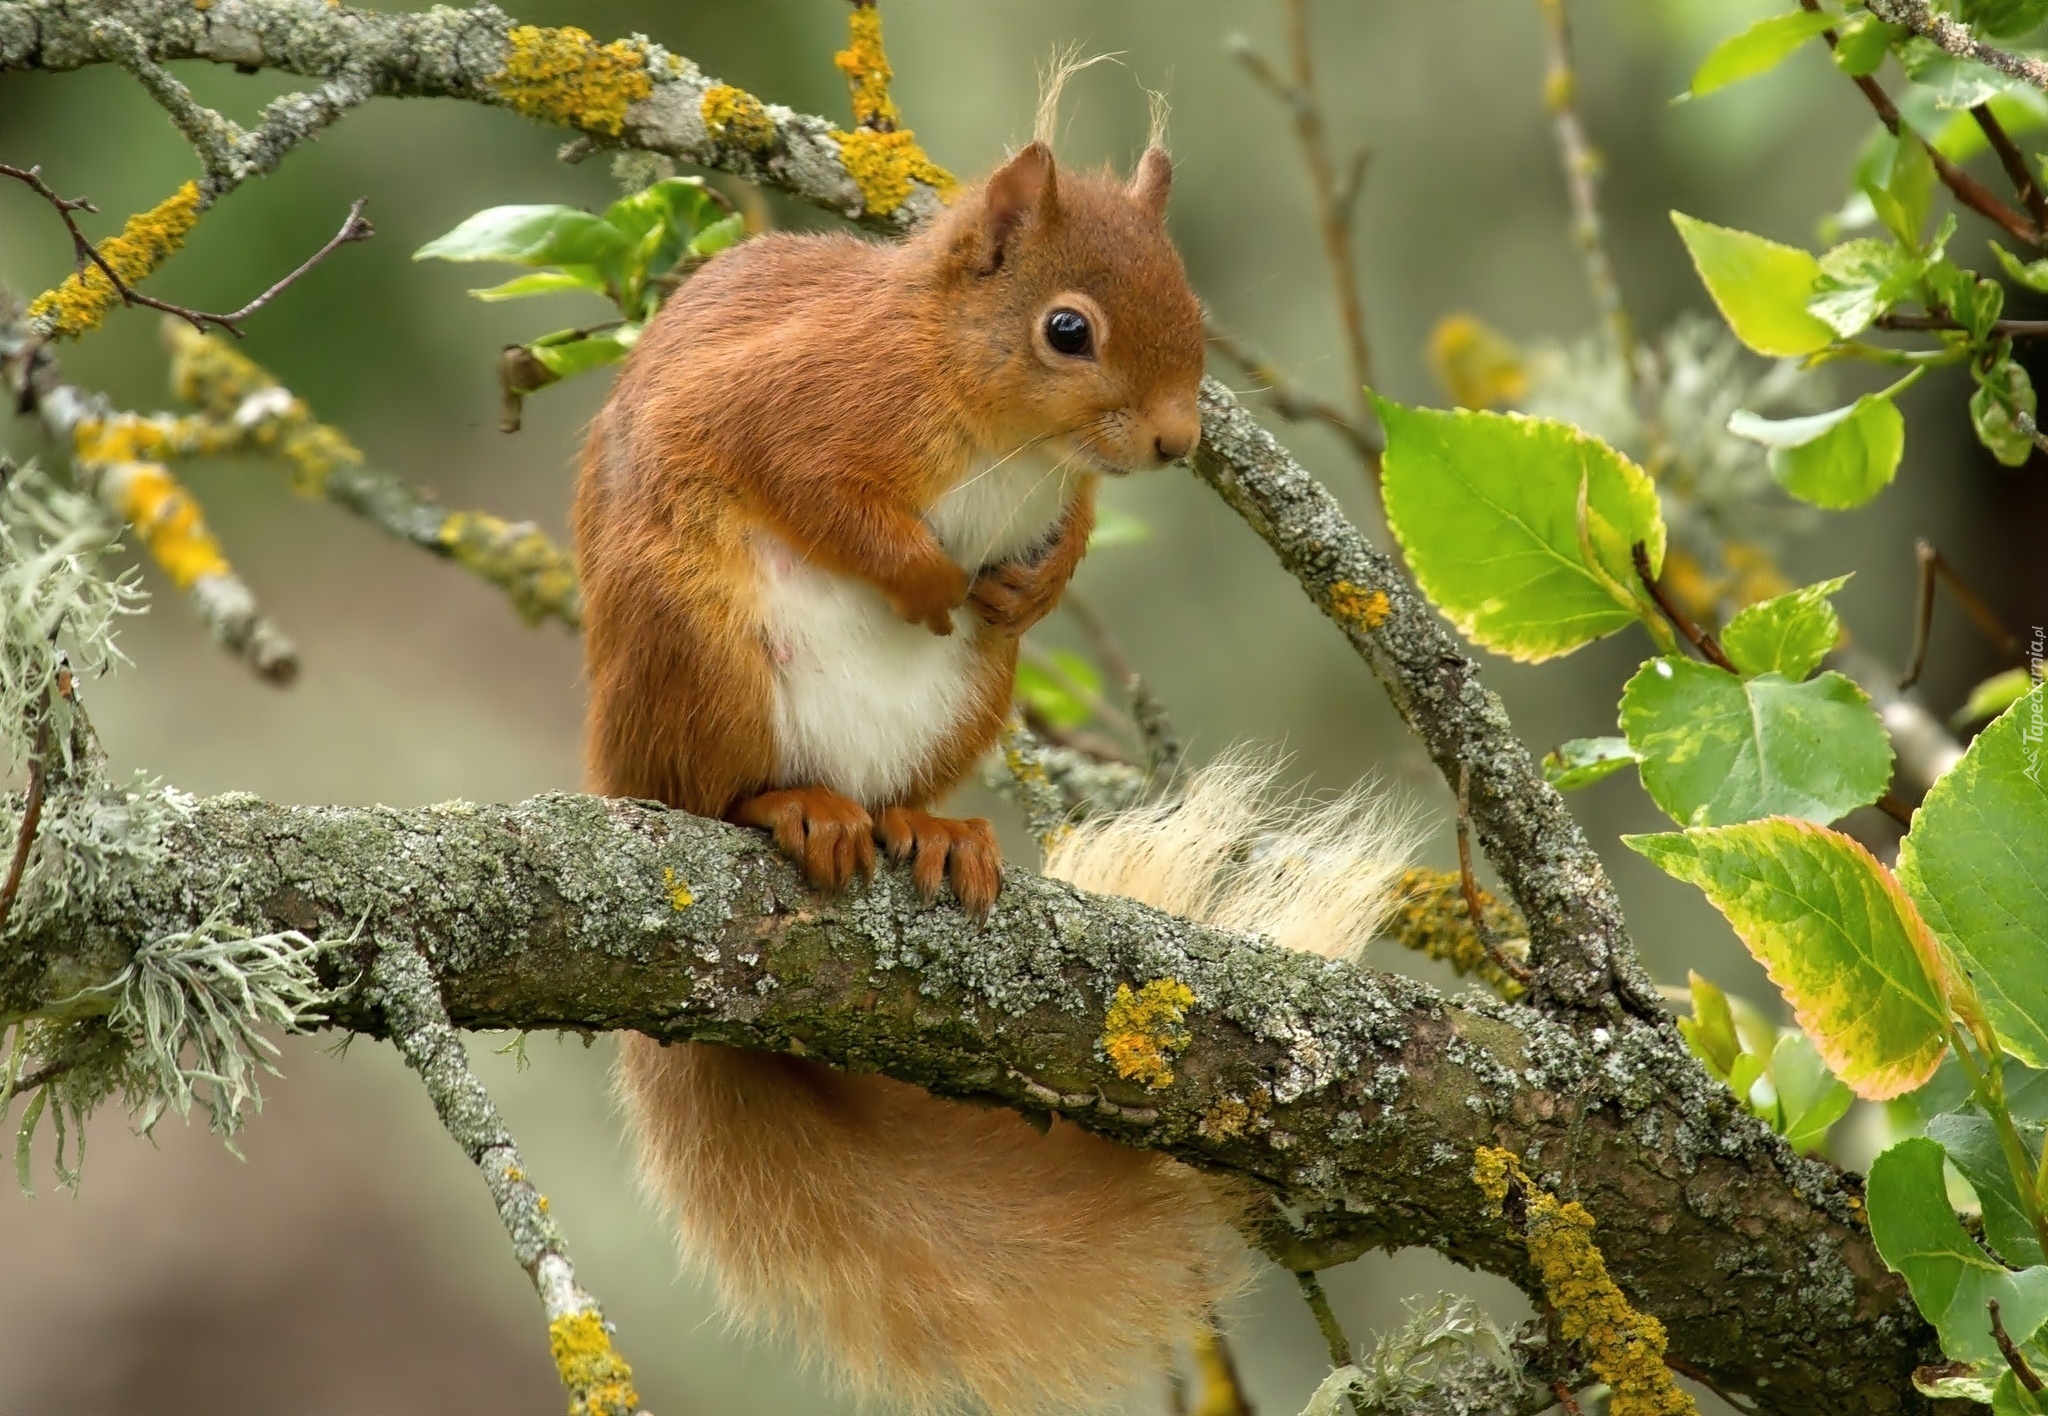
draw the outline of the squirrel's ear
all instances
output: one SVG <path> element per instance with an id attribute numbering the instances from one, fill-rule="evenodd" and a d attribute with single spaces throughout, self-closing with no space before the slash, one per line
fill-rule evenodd
<path id="1" fill-rule="evenodd" d="M 1043 142 L 1034 142 L 1017 153 L 988 179 L 983 199 L 981 270 L 988 274 L 1001 267 L 1006 250 L 1013 244 L 1020 228 L 1035 211 L 1049 217 L 1056 199 L 1055 163 L 1050 149 Z"/>
<path id="2" fill-rule="evenodd" d="M 1147 210 L 1157 219 L 1163 218 L 1172 182 L 1172 161 L 1164 149 L 1153 145 L 1144 153 L 1127 189 L 1131 198 Z"/>

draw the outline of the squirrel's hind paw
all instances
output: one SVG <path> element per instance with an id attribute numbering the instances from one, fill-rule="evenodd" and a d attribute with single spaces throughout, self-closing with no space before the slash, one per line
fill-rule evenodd
<path id="1" fill-rule="evenodd" d="M 923 900 L 935 899 L 942 883 L 949 881 L 963 907 L 978 917 L 986 917 L 992 908 L 1001 886 L 1001 855 L 990 822 L 985 818 L 952 819 L 935 816 L 917 808 L 891 807 L 883 811 L 875 829 L 893 863 L 912 862 L 912 882 Z"/>

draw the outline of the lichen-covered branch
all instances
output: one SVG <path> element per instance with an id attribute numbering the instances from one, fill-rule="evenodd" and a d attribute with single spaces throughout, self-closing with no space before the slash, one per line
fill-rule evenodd
<path id="1" fill-rule="evenodd" d="M 0 950 L 0 1024 L 115 976 L 134 942 L 190 929 L 206 901 L 239 929 L 361 941 L 322 954 L 322 975 L 337 986 L 369 974 L 376 939 L 409 939 L 429 962 L 457 1027 L 637 1031 L 792 1052 L 1029 1112 L 1054 1110 L 1104 1134 L 1267 1187 L 1293 1209 L 1294 1268 L 1329 1265 L 1376 1246 L 1424 1245 L 1537 1288 L 1521 1239 L 1483 1205 L 1467 1177 L 1479 1145 L 1513 1148 L 1540 1182 L 1598 1216 L 1612 1275 L 1633 1304 L 1665 1321 L 1676 1355 L 1772 1412 L 1921 1411 L 1907 1377 L 1931 1338 L 1868 1242 L 1854 1182 L 1820 1162 L 1801 1160 L 1699 1070 L 1667 1028 L 1626 1016 L 1581 1034 L 1536 1010 L 1475 999 L 1452 1002 L 1401 978 L 1297 954 L 1013 871 L 990 922 L 980 925 L 945 902 L 926 906 L 895 870 L 837 900 L 815 897 L 762 836 L 640 803 L 555 795 L 512 806 L 445 805 L 412 811 L 274 806 L 244 795 L 200 802 L 168 822 L 162 857 L 79 892 L 61 912 L 42 914 Z M 1150 983 L 1187 991 L 1164 1086 L 1126 1078 L 1099 1045 L 1116 993 Z M 367 993 L 346 991 L 326 1008 L 335 1024 L 381 1034 L 390 1023 Z"/>
<path id="2" fill-rule="evenodd" d="M 779 189 L 882 231 L 903 232 L 936 211 L 950 179 L 927 158 L 906 129 L 883 133 L 862 123 L 850 134 L 819 118 L 798 114 L 709 77 L 688 60 L 639 36 L 602 43 L 578 28 L 520 25 L 492 5 L 378 13 L 315 0 L 214 0 L 202 9 L 186 0 L 8 0 L 0 5 L 0 69 L 66 70 L 119 58 L 107 43 L 110 21 L 142 39 L 148 64 L 194 59 L 283 71 L 339 87 L 331 103 L 344 106 L 368 96 L 459 98 L 494 105 L 579 132 L 597 145 L 641 148 Z M 271 163 L 296 140 L 272 112 L 263 127 L 276 135 L 248 160 Z M 280 101 L 326 103 L 318 94 Z"/>
<path id="3" fill-rule="evenodd" d="M 1451 785 L 1469 772 L 1471 817 L 1483 847 L 1529 924 L 1530 960 L 1539 1002 L 1661 1018 L 1655 992 L 1637 959 L 1616 897 L 1597 855 L 1558 794 L 1546 784 L 1495 695 L 1482 686 L 1475 666 L 1406 578 L 1347 519 L 1336 502 L 1215 379 L 1202 388 L 1203 431 L 1194 469 L 1261 535 L 1319 608 L 1335 621 L 1381 682 L 1401 715 Z"/>
<path id="4" fill-rule="evenodd" d="M 1969 26 L 1936 11 L 1928 0 L 1866 0 L 1867 8 L 1880 19 L 1926 37 L 1950 55 L 1985 65 L 2003 74 L 2048 92 L 2048 60 L 1999 48 L 1978 39 Z"/>
<path id="5" fill-rule="evenodd" d="M 558 1372 L 569 1394 L 571 1416 L 633 1416 L 639 1405 L 629 1366 L 617 1352 L 597 1302 L 578 1284 L 563 1238 L 544 1197 L 529 1178 L 513 1138 L 470 1066 L 462 1042 L 445 1010 L 433 972 L 418 951 L 407 943 L 374 945 L 364 998 L 381 1010 L 387 1035 L 420 1078 L 446 1130 L 483 1174 L 518 1261 L 541 1297 Z"/>

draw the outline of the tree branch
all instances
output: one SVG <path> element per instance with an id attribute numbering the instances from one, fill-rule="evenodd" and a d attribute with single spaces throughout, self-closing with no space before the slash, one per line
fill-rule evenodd
<path id="1" fill-rule="evenodd" d="M 2000 73 L 2048 92 L 2048 61 L 2004 50 L 1978 40 L 1969 28 L 1949 17 L 1936 14 L 1927 0 L 1866 0 L 1867 8 L 1880 19 L 1926 37 L 1951 55 L 1983 64 Z"/>
<path id="2" fill-rule="evenodd" d="M 1477 1198 L 1468 1177 L 1477 1145 L 1510 1146 L 1595 1213 L 1612 1273 L 1632 1301 L 1666 1321 L 1677 1356 L 1771 1412 L 1924 1412 L 1908 1381 L 1913 1364 L 1932 1357 L 1931 1336 L 1869 1244 L 1853 1180 L 1795 1154 L 1699 1070 L 1667 1028 L 1625 1016 L 1583 1036 L 1532 1009 L 1442 997 L 1402 978 L 1301 955 L 1014 871 L 988 925 L 919 901 L 902 871 L 838 900 L 816 898 L 761 835 L 641 803 L 554 795 L 511 806 L 448 805 L 412 810 L 276 806 L 239 794 L 179 809 L 160 859 L 81 885 L 75 903 L 0 950 L 0 1024 L 78 996 L 121 970 L 137 942 L 189 929 L 209 909 L 242 928 L 361 940 L 322 955 L 333 1025 L 387 1035 L 371 972 L 378 938 L 411 940 L 430 966 L 457 1027 L 636 1031 L 791 1052 L 1031 1113 L 1057 1111 L 1089 1129 L 1267 1188 L 1302 1218 L 1300 1267 L 1327 1266 L 1373 1247 L 1423 1245 L 1534 1287 L 1523 1245 Z M 1157 1091 L 1121 1077 L 1097 1044 L 1118 983 L 1176 978 L 1195 994 L 1173 1083 Z"/>

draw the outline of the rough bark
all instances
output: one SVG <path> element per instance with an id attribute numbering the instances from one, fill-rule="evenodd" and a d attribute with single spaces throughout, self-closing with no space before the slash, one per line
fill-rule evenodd
<path id="1" fill-rule="evenodd" d="M 1055 1110 L 1107 1135 L 1264 1185 L 1305 1219 L 1304 1257 L 1329 1264 L 1373 1247 L 1426 1245 L 1460 1262 L 1528 1281 L 1521 1245 L 1485 1208 L 1469 1176 L 1477 1145 L 1505 1145 L 1528 1157 L 1531 1173 L 1592 1209 L 1611 1269 L 1633 1301 L 1665 1320 L 1677 1355 L 1773 1413 L 1915 1411 L 1910 1368 L 1933 1357 L 1926 1330 L 1868 1242 L 1854 1179 L 1794 1155 L 1691 1063 L 1662 1027 L 1622 1016 L 1612 1026 L 1577 1032 L 1533 1009 L 1442 996 L 1398 977 L 1303 956 L 1013 871 L 992 920 L 979 926 L 947 904 L 922 906 L 897 872 L 837 900 L 816 898 L 760 836 L 640 803 L 551 795 L 513 806 L 446 805 L 414 810 L 285 807 L 232 795 L 197 804 L 169 834 L 170 860 L 114 880 L 0 954 L 0 1019 L 45 1007 L 117 972 L 136 941 L 183 929 L 222 902 L 238 926 L 361 941 L 332 952 L 325 975 L 346 989 L 331 1011 L 336 1025 L 381 1033 L 384 1018 L 365 990 L 377 938 L 410 941 L 430 960 L 456 1024 L 472 1028 L 621 1030 L 779 1050 L 916 1081 L 937 1092 L 1040 1113 Z M 1171 1083 L 1155 1091 L 1118 1075 L 1099 1044 L 1116 986 L 1172 978 L 1195 994 Z"/>

